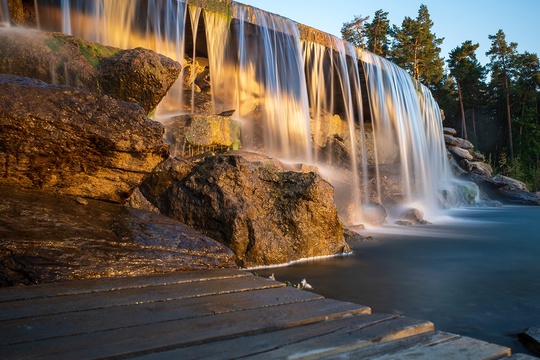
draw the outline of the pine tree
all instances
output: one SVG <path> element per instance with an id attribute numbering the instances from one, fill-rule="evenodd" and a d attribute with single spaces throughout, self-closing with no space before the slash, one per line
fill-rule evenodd
<path id="1" fill-rule="evenodd" d="M 476 141 L 476 128 L 474 116 L 474 109 L 475 99 L 479 97 L 484 77 L 484 69 L 477 60 L 475 52 L 478 48 L 479 44 L 473 44 L 472 41 L 466 41 L 461 46 L 457 47 L 450 52 L 447 62 L 449 67 L 450 75 L 455 79 L 458 92 L 462 123 L 462 137 L 467 139 L 467 130 L 465 114 L 465 109 L 466 105 L 464 99 L 465 97 L 471 100 L 471 104 L 467 104 L 473 109 L 473 133 Z"/>
<path id="2" fill-rule="evenodd" d="M 372 22 L 365 24 L 365 36 L 367 39 L 367 49 L 377 55 L 385 57 L 388 56 L 389 48 L 390 23 L 387 17 L 389 13 L 384 11 L 381 9 L 376 11 Z"/>
<path id="3" fill-rule="evenodd" d="M 513 42 L 507 43 L 505 33 L 500 29 L 496 35 L 489 35 L 488 37 L 492 42 L 491 48 L 486 54 L 490 59 L 488 66 L 490 68 L 492 78 L 491 85 L 494 90 L 503 88 L 506 107 L 506 117 L 508 137 L 508 148 L 511 164 L 514 159 L 514 154 L 512 128 L 512 121 L 510 95 L 511 83 L 511 78 L 514 68 L 518 44 Z"/>
<path id="4" fill-rule="evenodd" d="M 421 5 L 416 19 L 407 17 L 403 20 L 401 28 L 394 26 L 394 31 L 395 35 L 391 53 L 393 61 L 399 66 L 409 71 L 413 77 L 428 86 L 432 87 L 439 83 L 443 76 L 443 59 L 439 56 L 441 51 L 440 46 L 445 38 L 437 38 L 435 34 L 431 32 L 433 24 L 430 18 L 429 11 L 425 5 Z"/>
<path id="5" fill-rule="evenodd" d="M 365 48 L 364 34 L 365 30 L 365 23 L 369 18 L 369 16 L 363 17 L 360 15 L 356 15 L 352 21 L 343 23 L 341 30 L 342 38 L 346 41 L 360 48 Z"/>

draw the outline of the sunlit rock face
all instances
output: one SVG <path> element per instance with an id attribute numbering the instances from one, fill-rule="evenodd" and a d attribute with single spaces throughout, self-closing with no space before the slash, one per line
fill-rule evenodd
<path id="1" fill-rule="evenodd" d="M 309 170 L 305 172 L 287 171 L 282 163 L 261 155 L 244 153 L 234 153 L 205 157 L 193 163 L 171 159 L 162 165 L 141 187 L 142 193 L 160 209 L 162 213 L 182 221 L 226 245 L 235 252 L 239 266 L 247 267 L 285 263 L 303 258 L 338 254 L 348 249 L 343 237 L 343 228 L 333 201 L 333 188 L 315 172 Z"/>
<path id="2" fill-rule="evenodd" d="M 0 73 L 19 75 L 41 80 L 51 84 L 61 84 L 85 89 L 101 94 L 110 96 L 118 100 L 136 102 L 148 113 L 154 110 L 174 83 L 180 74 L 181 67 L 179 63 L 150 50 L 140 48 L 125 50 L 90 42 L 60 33 L 48 33 L 26 29 L 0 28 Z"/>
<path id="3" fill-rule="evenodd" d="M 0 185 L 0 261 L 0 287 L 92 278 L 141 275 L 186 270 L 214 268 L 235 268 L 234 254 L 223 245 L 170 218 L 155 213 L 132 209 L 120 205 L 94 200 L 85 200 L 33 190 L 20 190 Z"/>
<path id="4" fill-rule="evenodd" d="M 24 189 L 41 189 L 57 193 L 99 199 L 114 202 L 123 202 L 152 170 L 168 156 L 169 145 L 163 141 L 164 128 L 161 124 L 147 118 L 144 110 L 134 103 L 121 102 L 83 90 L 59 85 L 49 85 L 39 81 L 10 75 L 0 75 L 0 171 L 0 184 Z"/>

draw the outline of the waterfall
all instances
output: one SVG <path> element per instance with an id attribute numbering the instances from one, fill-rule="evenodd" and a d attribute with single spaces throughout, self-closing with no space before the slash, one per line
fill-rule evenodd
<path id="1" fill-rule="evenodd" d="M 11 22 L 10 17 L 8 4 L 8 0 L 0 0 L 0 27 L 9 27 Z"/>
<path id="2" fill-rule="evenodd" d="M 309 128 L 309 109 L 300 40 L 296 24 L 288 19 L 237 3 L 233 3 L 234 20 L 231 25 L 228 36 L 223 36 L 224 15 L 209 12 L 205 13 L 207 36 L 212 47 L 208 47 L 210 61 L 213 66 L 211 74 L 215 108 L 235 109 L 234 117 L 242 123 L 243 145 L 249 149 L 263 151 L 269 155 L 288 160 L 311 162 L 311 144 Z"/>
<path id="3" fill-rule="evenodd" d="M 233 118 L 242 124 L 242 148 L 263 153 L 284 160 L 317 165 L 322 175 L 334 185 L 339 213 L 347 224 L 369 222 L 380 214 L 381 204 L 390 209 L 406 205 L 423 209 L 428 219 L 441 208 L 442 197 L 447 196 L 451 177 L 446 156 L 440 111 L 429 90 L 412 79 L 405 70 L 378 56 L 358 49 L 338 38 L 325 34 L 322 42 L 300 38 L 299 25 L 286 18 L 235 2 L 230 3 L 226 13 L 198 7 L 196 3 L 177 0 L 141 0 L 125 1 L 103 0 L 62 0 L 63 8 L 55 8 L 59 0 L 36 0 L 39 4 L 38 16 L 45 29 L 59 31 L 55 11 L 63 14 L 63 29 L 69 26 L 73 35 L 120 48 L 147 47 L 180 62 L 188 70 L 204 52 L 208 59 L 214 113 L 235 109 Z M 195 112 L 195 85 L 191 86 L 189 100 L 183 105 L 183 75 L 160 105 L 157 118 L 185 111 Z M 191 52 L 185 52 L 186 42 Z M 192 58 L 191 66 L 185 56 Z"/>
<path id="4" fill-rule="evenodd" d="M 344 203 L 345 211 L 340 211 L 342 217 L 347 218 L 347 222 L 358 223 L 363 217 L 363 210 L 369 205 L 368 188 L 368 174 L 363 115 L 362 110 L 363 106 L 360 85 L 360 70 L 358 65 L 356 49 L 350 44 L 331 35 L 327 35 L 327 43 L 333 45 L 328 48 L 320 44 L 305 40 L 303 44 L 304 59 L 306 70 L 306 75 L 311 111 L 312 124 L 311 129 L 315 144 L 314 157 L 317 164 L 329 164 L 330 170 L 325 172 L 325 168 L 321 165 L 321 170 L 331 180 L 336 190 L 336 197 L 342 198 L 340 202 Z M 341 145 L 334 142 L 336 134 L 344 138 L 351 161 L 346 167 L 339 163 L 341 159 L 334 159 L 335 147 Z M 338 177 L 345 171 L 349 181 L 344 182 Z"/>
<path id="5" fill-rule="evenodd" d="M 446 188 L 450 178 L 446 156 L 440 111 L 427 88 L 420 84 L 415 83 L 408 73 L 394 64 L 376 55 L 364 51 L 360 53 L 366 75 L 369 93 L 375 142 L 375 153 L 377 168 L 376 176 L 378 193 L 381 198 L 382 184 L 381 171 L 389 171 L 400 180 L 405 197 L 404 203 L 419 202 L 427 214 L 433 214 L 440 208 L 438 194 Z M 397 163 L 399 172 L 395 173 Z"/>

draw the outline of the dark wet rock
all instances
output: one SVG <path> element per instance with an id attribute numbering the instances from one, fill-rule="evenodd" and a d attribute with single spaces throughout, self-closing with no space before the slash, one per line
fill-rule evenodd
<path id="1" fill-rule="evenodd" d="M 336 254 L 348 251 L 348 247 L 343 238 L 343 228 L 333 201 L 333 188 L 316 173 L 284 171 L 277 161 L 261 155 L 237 152 L 206 157 L 191 163 L 178 160 L 167 161 L 168 169 L 163 166 L 141 186 L 142 193 L 166 215 L 179 220 L 230 247 L 237 256 L 239 265 L 246 267 L 285 263 L 303 258 Z"/>
<path id="2" fill-rule="evenodd" d="M 536 353 L 540 355 L 540 326 L 532 326 L 527 329 L 523 331 L 518 333 L 518 339 L 523 343 L 530 349 Z"/>
<path id="3" fill-rule="evenodd" d="M 344 236 L 345 240 L 351 247 L 356 243 L 369 241 L 373 241 L 373 237 L 371 236 L 364 236 L 359 233 L 353 229 L 348 227 L 344 229 Z"/>
<path id="4" fill-rule="evenodd" d="M 168 144 L 164 143 L 162 125 L 147 118 L 143 109 L 134 103 L 122 102 L 84 90 L 58 85 L 51 85 L 35 80 L 9 75 L 0 75 L 0 180 L 0 184 L 20 188 L 45 190 L 56 193 L 97 199 L 115 202 L 123 202 L 152 170 L 168 156 Z"/>
<path id="5" fill-rule="evenodd" d="M 506 202 L 515 204 L 528 205 L 540 205 L 540 198 L 537 194 L 526 191 L 515 189 L 511 189 L 505 187 L 498 189 L 498 193 L 503 197 Z"/>
<path id="6" fill-rule="evenodd" d="M 125 205 L 132 208 L 148 211 L 158 213 L 160 213 L 159 209 L 156 207 L 146 199 L 142 193 L 141 193 L 139 188 L 137 188 L 126 201 Z"/>
<path id="7" fill-rule="evenodd" d="M 128 50 L 123 50 L 94 43 L 60 33 L 48 33 L 35 30 L 14 28 L 1 28 L 0 33 L 0 73 L 17 75 L 38 79 L 51 84 L 61 84 L 85 89 L 104 95 L 109 95 L 118 100 L 135 102 L 144 108 L 147 114 L 154 109 L 179 76 L 181 68 L 179 63 L 150 50 L 140 48 Z"/>
<path id="8" fill-rule="evenodd" d="M 79 205 L 74 198 L 32 190 L 21 190 L 0 186 L 0 273 L 0 286 L 24 285 L 77 279 L 137 275 L 197 269 L 229 267 L 235 267 L 234 254 L 224 246 L 172 219 L 155 213 L 132 209 L 119 205 L 89 199 L 87 205 Z"/>
<path id="9" fill-rule="evenodd" d="M 401 216 L 400 220 L 396 221 L 396 224 L 401 225 L 407 226 L 418 225 L 422 225 L 431 224 L 431 223 L 425 220 L 423 212 L 421 210 L 414 208 L 410 208 L 405 211 Z"/>

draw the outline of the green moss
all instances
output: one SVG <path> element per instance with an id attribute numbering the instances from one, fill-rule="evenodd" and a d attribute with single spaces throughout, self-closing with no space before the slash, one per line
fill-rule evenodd
<path id="1" fill-rule="evenodd" d="M 78 45 L 82 55 L 85 56 L 88 61 L 93 67 L 97 67 L 102 59 L 112 56 L 121 51 L 120 49 L 110 47 L 99 44 L 93 43 L 87 43 L 82 41 L 78 41 Z"/>
<path id="2" fill-rule="evenodd" d="M 65 43 L 65 42 L 60 39 L 60 38 L 46 38 L 45 41 L 46 46 L 50 48 L 53 52 L 60 52 L 62 49 Z"/>

